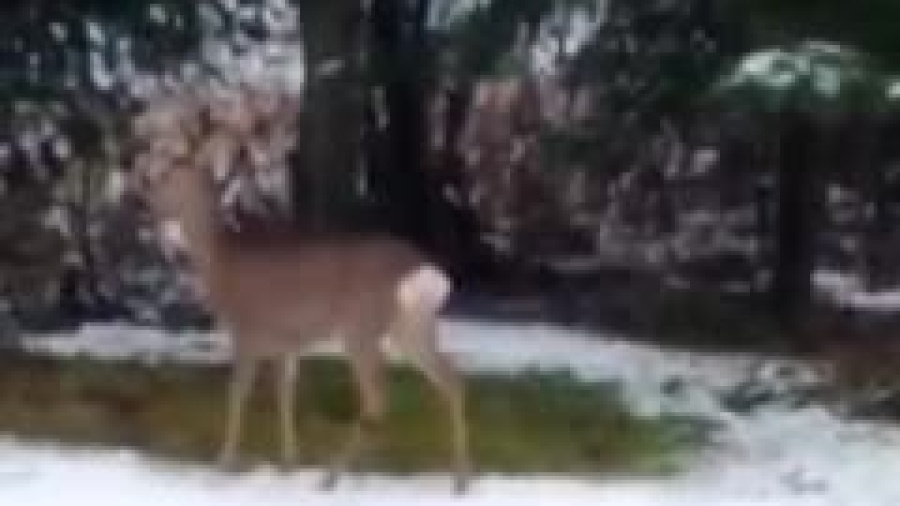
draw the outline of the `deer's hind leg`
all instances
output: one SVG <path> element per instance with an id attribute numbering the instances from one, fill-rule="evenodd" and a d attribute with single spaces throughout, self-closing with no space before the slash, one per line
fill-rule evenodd
<path id="1" fill-rule="evenodd" d="M 369 452 L 372 434 L 380 427 L 387 413 L 386 372 L 386 363 L 377 340 L 373 340 L 369 337 L 370 341 L 358 340 L 347 343 L 351 368 L 357 387 L 359 406 L 358 417 L 351 430 L 349 437 L 332 462 L 321 486 L 326 489 L 333 489 L 342 475 L 356 466 L 363 455 Z"/>
<path id="2" fill-rule="evenodd" d="M 452 431 L 455 466 L 455 488 L 458 493 L 466 492 L 471 480 L 472 466 L 469 448 L 469 438 L 465 410 L 465 385 L 462 377 L 444 354 L 437 347 L 437 315 L 421 313 L 417 315 L 409 315 L 397 325 L 397 341 L 403 352 L 417 367 L 433 387 L 449 414 Z"/>

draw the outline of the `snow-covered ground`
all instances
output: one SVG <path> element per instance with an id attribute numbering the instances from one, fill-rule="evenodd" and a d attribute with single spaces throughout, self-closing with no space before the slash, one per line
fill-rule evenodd
<path id="1" fill-rule="evenodd" d="M 749 355 L 717 355 L 670 351 L 628 342 L 613 336 L 600 336 L 537 325 L 507 325 L 449 321 L 443 324 L 443 344 L 466 370 L 519 370 L 525 368 L 568 368 L 587 380 L 619 381 L 630 404 L 639 412 L 673 411 L 703 416 L 722 425 L 711 448 L 699 455 L 684 474 L 666 478 L 525 476 L 481 476 L 470 494 L 460 498 L 453 496 L 448 476 L 395 477 L 375 476 L 348 478 L 336 492 L 319 492 L 315 485 L 320 476 L 314 469 L 285 474 L 263 467 L 247 474 L 227 475 L 205 468 L 150 460 L 131 450 L 85 450 L 20 442 L 11 437 L 0 440 L 0 504 L 39 506 L 76 502 L 94 506 L 131 505 L 225 506 L 236 505 L 425 505 L 450 504 L 485 506 L 550 505 L 685 506 L 689 505 L 900 506 L 900 431 L 899 427 L 843 420 L 822 406 L 808 404 L 798 408 L 789 392 L 815 385 L 819 380 L 811 367 L 781 359 Z M 228 349 L 221 336 L 210 334 L 167 335 L 156 330 L 96 325 L 76 334 L 31 339 L 32 347 L 55 353 L 89 353 L 111 358 L 139 356 L 146 360 L 224 360 Z M 763 392 L 771 400 L 746 411 L 730 411 L 724 398 L 736 391 Z"/>
<path id="2" fill-rule="evenodd" d="M 852 308 L 874 311 L 897 313 L 900 309 L 900 286 L 876 291 L 867 291 L 864 286 L 864 281 L 858 276 L 837 271 L 821 270 L 816 272 L 813 279 L 815 287 L 840 305 Z"/>

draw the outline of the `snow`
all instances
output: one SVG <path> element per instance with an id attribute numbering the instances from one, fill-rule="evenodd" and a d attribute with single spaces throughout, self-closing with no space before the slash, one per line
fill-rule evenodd
<path id="1" fill-rule="evenodd" d="M 54 206 L 47 210 L 42 218 L 42 225 L 47 229 L 58 231 L 62 236 L 66 237 L 70 236 L 72 227 L 70 221 L 70 215 L 65 208 L 58 206 Z"/>
<path id="2" fill-rule="evenodd" d="M 660 499 L 667 496 L 667 505 L 716 504 L 720 506 L 759 504 L 813 504 L 808 502 L 751 502 L 740 498 L 726 503 L 693 502 L 704 496 L 681 496 L 675 487 L 656 487 L 648 482 L 595 483 L 554 478 L 514 478 L 491 476 L 481 478 L 473 491 L 462 497 L 453 495 L 440 477 L 422 477 L 395 481 L 382 477 L 351 478 L 334 492 L 317 491 L 318 474 L 307 472 L 280 474 L 267 468 L 236 477 L 210 473 L 202 469 L 164 466 L 142 460 L 138 455 L 128 451 L 108 452 L 61 451 L 51 447 L 23 447 L 17 444 L 4 443 L 0 449 L 0 498 L 7 504 L 27 503 L 31 506 L 59 505 L 61 491 L 65 491 L 67 501 L 95 506 L 139 506 L 176 505 L 180 506 L 297 505 L 337 506 L 362 504 L 400 506 L 409 504 L 495 506 L 565 504 L 569 506 L 612 504 L 619 506 L 640 506 L 661 504 Z"/>
<path id="3" fill-rule="evenodd" d="M 866 80 L 866 76 L 860 55 L 851 48 L 827 42 L 815 41 L 807 41 L 794 48 L 789 49 L 775 48 L 764 49 L 750 54 L 742 59 L 732 73 L 727 76 L 723 83 L 726 88 L 753 85 L 775 90 L 786 90 L 809 82 L 813 94 L 826 99 L 836 99 L 853 84 Z"/>
<path id="4" fill-rule="evenodd" d="M 841 306 L 864 310 L 884 312 L 895 312 L 900 311 L 900 288 L 893 288 L 874 291 L 869 291 L 864 288 L 864 282 L 857 276 L 836 271 L 822 270 L 814 273 L 814 284 L 816 288 Z"/>
<path id="5" fill-rule="evenodd" d="M 900 79 L 891 79 L 888 84 L 886 89 L 886 93 L 888 100 L 895 100 L 900 99 Z"/>
<path id="6" fill-rule="evenodd" d="M 892 426 L 843 419 L 831 409 L 815 404 L 796 406 L 789 392 L 816 385 L 822 380 L 812 364 L 754 354 L 714 354 L 662 349 L 612 336 L 565 330 L 544 325 L 496 324 L 451 320 L 442 323 L 442 347 L 467 371 L 517 371 L 525 369 L 568 369 L 588 381 L 617 381 L 632 409 L 639 413 L 678 412 L 706 418 L 719 425 L 712 446 L 692 459 L 683 474 L 662 478 L 633 478 L 618 476 L 479 476 L 472 491 L 462 498 L 452 495 L 450 477 L 438 475 L 399 477 L 371 475 L 349 477 L 331 494 L 317 489 L 320 472 L 310 468 L 284 474 L 263 466 L 242 474 L 229 475 L 204 467 L 153 461 L 130 449 L 79 449 L 0 439 L 0 504 L 56 505 L 64 493 L 67 500 L 98 506 L 176 504 L 180 506 L 279 505 L 456 505 L 495 506 L 563 504 L 567 505 L 668 506 L 708 505 L 725 506 L 894 506 L 900 503 L 900 482 L 892 478 L 900 472 L 900 430 Z M 63 355 L 86 353 L 107 359 L 138 358 L 147 361 L 219 362 L 228 359 L 228 341 L 219 333 L 189 332 L 173 335 L 154 329 L 112 325 L 92 325 L 73 335 L 34 336 L 26 341 L 33 350 Z M 722 397 L 743 384 L 774 391 L 773 400 L 752 410 L 730 411 Z M 675 381 L 682 385 L 673 391 L 664 386 Z M 322 348 L 313 353 L 332 353 L 335 349 Z"/>
<path id="7" fill-rule="evenodd" d="M 99 46 L 105 43 L 106 39 L 106 34 L 102 25 L 98 21 L 90 20 L 84 21 L 84 28 L 88 41 L 92 44 Z"/>
<path id="8" fill-rule="evenodd" d="M 101 90 L 110 90 L 115 84 L 116 77 L 110 70 L 102 54 L 98 51 L 93 51 L 89 53 L 90 70 L 91 80 L 96 87 Z"/>
<path id="9" fill-rule="evenodd" d="M 147 18 L 155 23 L 162 25 L 168 23 L 168 14 L 164 6 L 159 4 L 152 4 L 147 7 Z"/>
<path id="10" fill-rule="evenodd" d="M 727 79 L 728 86 L 739 86 L 755 80 L 759 81 L 766 85 L 776 89 L 784 89 L 794 85 L 798 78 L 797 62 L 791 60 L 786 52 L 780 49 L 772 49 L 755 53 L 748 56 L 741 61 L 738 68 L 734 74 Z"/>
<path id="11" fill-rule="evenodd" d="M 62 23 L 58 22 L 50 22 L 50 30 L 51 34 L 56 41 L 61 42 L 65 41 L 68 35 L 68 30 L 67 26 Z"/>

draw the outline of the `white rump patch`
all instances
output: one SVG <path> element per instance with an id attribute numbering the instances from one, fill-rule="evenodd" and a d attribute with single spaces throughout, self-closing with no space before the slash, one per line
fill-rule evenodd
<path id="1" fill-rule="evenodd" d="M 405 308 L 424 310 L 436 312 L 441 308 L 452 289 L 451 283 L 447 276 L 438 268 L 430 264 L 425 264 L 404 276 L 400 281 L 397 291 L 398 300 L 401 306 Z"/>

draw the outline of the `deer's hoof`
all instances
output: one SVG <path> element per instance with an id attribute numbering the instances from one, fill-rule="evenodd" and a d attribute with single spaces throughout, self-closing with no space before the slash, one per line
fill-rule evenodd
<path id="1" fill-rule="evenodd" d="M 471 486 L 471 476 L 467 474 L 455 476 L 454 485 L 454 493 L 460 496 L 466 494 L 470 490 Z"/>
<path id="2" fill-rule="evenodd" d="M 340 476 L 340 472 L 332 469 L 327 472 L 322 479 L 319 484 L 319 489 L 326 492 L 330 492 L 336 489 Z"/>
<path id="3" fill-rule="evenodd" d="M 289 473 L 296 468 L 296 459 L 292 456 L 290 457 L 284 457 L 279 461 L 277 466 L 278 470 L 282 473 Z"/>
<path id="4" fill-rule="evenodd" d="M 236 455 L 224 452 L 216 459 L 216 467 L 221 471 L 227 473 L 236 473 L 240 471 L 240 463 Z"/>

